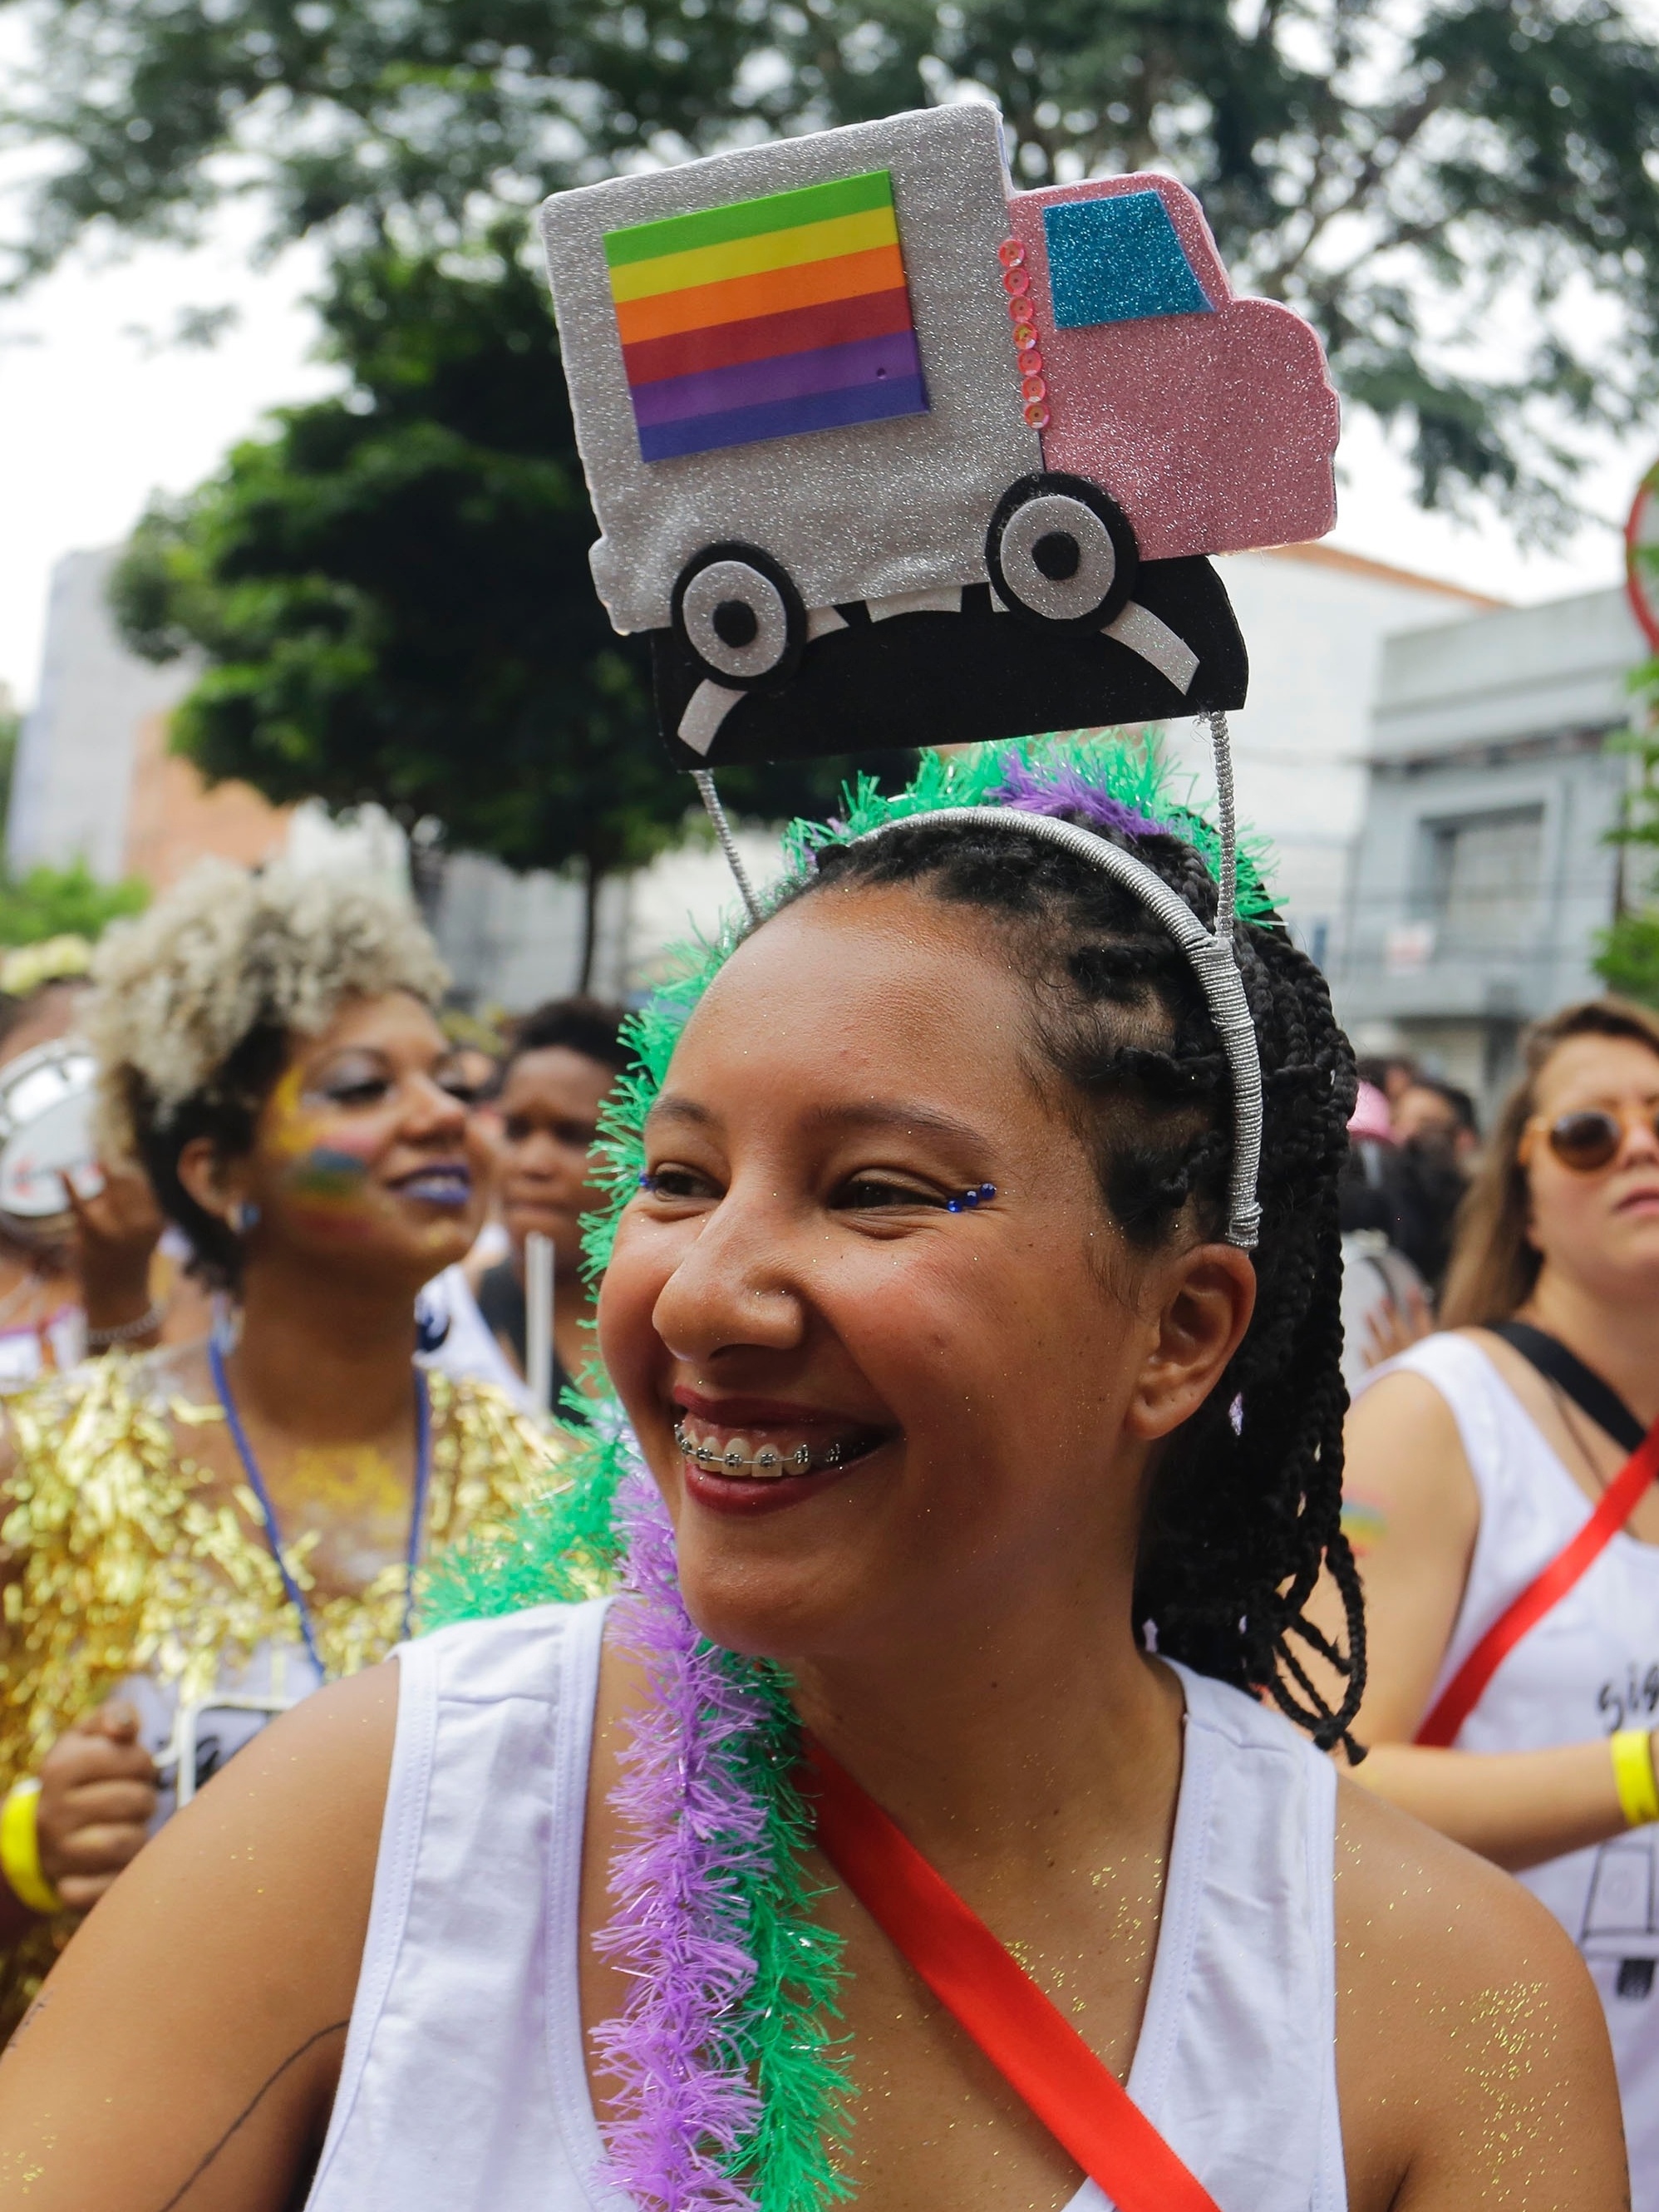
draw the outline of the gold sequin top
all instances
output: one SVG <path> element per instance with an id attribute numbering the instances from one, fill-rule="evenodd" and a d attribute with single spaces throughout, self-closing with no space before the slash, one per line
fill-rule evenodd
<path id="1" fill-rule="evenodd" d="M 262 1645 L 298 1644 L 301 1636 L 252 1493 L 200 1466 L 186 1449 L 191 1435 L 224 1420 L 221 1407 L 183 1399 L 163 1355 L 106 1357 L 8 1401 L 9 1510 L 0 1522 L 0 1571 L 6 1576 L 0 1637 L 0 1792 L 34 1770 L 61 1732 L 133 1675 L 149 1674 L 188 1700 L 207 1696 L 222 1675 L 246 1666 Z M 425 1544 L 427 1558 L 469 1534 L 485 1538 L 529 1495 L 556 1480 L 564 1446 L 538 1430 L 491 1386 L 429 1373 L 432 1454 Z M 310 1601 L 318 1647 L 331 1674 L 346 1674 L 382 1659 L 403 1633 L 405 1566 L 387 1565 L 360 1595 Z M 74 1923 L 39 1926 L 0 1965 L 0 2039 L 9 2032 Z M 307 1588 L 303 1544 L 288 1548 L 296 1582 Z"/>

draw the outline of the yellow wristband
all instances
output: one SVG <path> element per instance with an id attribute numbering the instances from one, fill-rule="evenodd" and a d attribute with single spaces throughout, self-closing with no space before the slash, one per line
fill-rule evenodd
<path id="1" fill-rule="evenodd" d="M 1617 1731 L 1610 1739 L 1615 1787 L 1627 1826 L 1635 1827 L 1659 1821 L 1659 1782 L 1656 1774 L 1650 1732 L 1638 1729 Z"/>
<path id="2" fill-rule="evenodd" d="M 37 1778 L 14 1784 L 0 1808 L 0 1870 L 18 1900 L 32 1911 L 45 1917 L 64 1911 L 63 1900 L 43 1873 L 39 1852 L 38 1814 L 41 1784 Z"/>

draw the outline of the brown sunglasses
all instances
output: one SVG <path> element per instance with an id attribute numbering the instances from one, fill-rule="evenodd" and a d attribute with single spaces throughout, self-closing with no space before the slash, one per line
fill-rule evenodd
<path id="1" fill-rule="evenodd" d="M 1544 1129 L 1545 1139 L 1556 1158 L 1571 1171 L 1586 1174 L 1600 1173 L 1612 1164 L 1620 1148 L 1626 1128 L 1632 1125 L 1650 1127 L 1659 1139 L 1659 1107 L 1649 1107 L 1620 1115 L 1606 1109 L 1586 1109 L 1563 1115 Z"/>

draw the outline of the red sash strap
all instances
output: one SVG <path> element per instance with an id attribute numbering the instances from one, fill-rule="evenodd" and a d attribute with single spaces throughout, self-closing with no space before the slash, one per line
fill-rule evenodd
<path id="1" fill-rule="evenodd" d="M 1415 1742 L 1433 1747 L 1449 1747 L 1503 1661 L 1531 1629 L 1570 1591 L 1630 1518 L 1659 1470 L 1659 1421 L 1656 1424 L 1604 1492 L 1591 1516 L 1570 1541 L 1496 1620 L 1470 1653 L 1418 1731 Z"/>
<path id="2" fill-rule="evenodd" d="M 1213 2200 L 1048 1998 L 880 1808 L 820 1745 L 808 1738 L 804 1750 L 816 1799 L 817 1841 L 836 1871 L 897 1948 L 1024 2101 L 1121 2212 L 1219 2212 Z"/>

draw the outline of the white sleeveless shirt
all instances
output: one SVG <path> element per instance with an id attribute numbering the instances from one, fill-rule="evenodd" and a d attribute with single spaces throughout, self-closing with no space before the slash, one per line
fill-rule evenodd
<path id="1" fill-rule="evenodd" d="M 1620 1728 L 1659 1726 L 1659 1548 L 1622 1533 L 1503 1662 L 1454 1741 L 1459 1750 L 1490 1753 L 1546 1748 L 1609 1735 Z M 1472 1340 L 1448 1332 L 1425 1339 L 1375 1373 L 1414 1372 L 1434 1386 L 1451 1409 L 1480 1497 L 1480 1521 L 1461 1609 L 1431 1700 L 1431 1707 L 1482 1636 L 1589 1519 L 1593 1507 L 1490 1358 Z M 1649 1826 L 1544 1863 L 1519 1875 L 1577 1942 L 1603 1999 L 1619 2072 L 1636 2212 L 1659 2212 L 1659 1826 Z"/>
<path id="2" fill-rule="evenodd" d="M 603 2178 L 603 2145 L 586 2086 L 578 1996 L 578 1900 L 587 1772 L 605 1601 L 459 1626 L 401 1649 L 398 1727 L 366 1947 L 334 2109 L 308 2212 L 629 2212 L 630 2203 Z M 1155 1965 L 1128 2091 L 1227 2212 L 1346 2212 L 1346 2194 L 1334 2075 L 1334 1769 L 1282 1718 L 1230 1688 L 1181 1669 L 1188 1706 L 1182 1781 Z M 1101 2191 L 1086 2182 L 1066 2212 L 1109 2212 Z"/>

